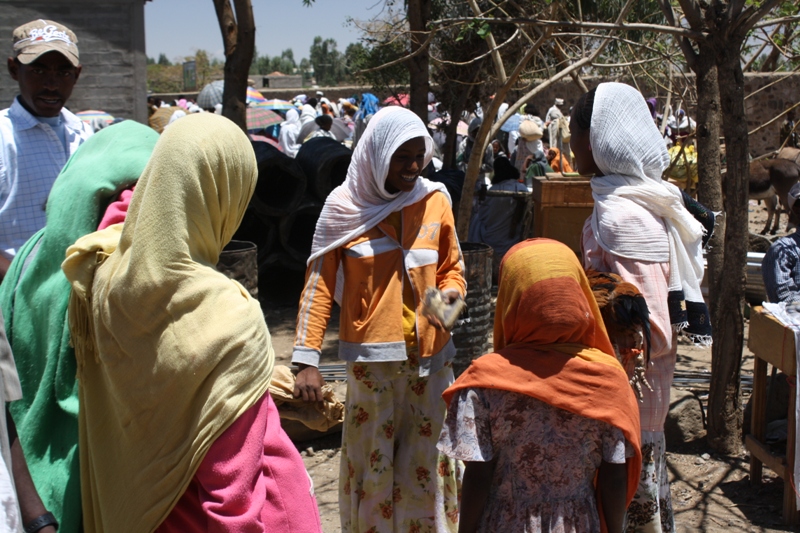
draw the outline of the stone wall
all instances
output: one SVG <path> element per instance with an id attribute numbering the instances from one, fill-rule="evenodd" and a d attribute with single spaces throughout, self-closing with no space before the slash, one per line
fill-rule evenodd
<path id="1" fill-rule="evenodd" d="M 134 119 L 146 123 L 147 118 L 146 99 L 146 64 L 144 30 L 144 0 L 106 0 L 102 2 L 86 0 L 35 1 L 0 0 L 0 57 L 5 58 L 11 56 L 12 45 L 11 34 L 15 27 L 38 18 L 50 19 L 67 25 L 77 36 L 81 62 L 84 67 L 67 106 L 73 112 L 91 109 L 103 110 L 116 117 Z M 0 77 L 0 109 L 9 106 L 18 92 L 17 84 L 4 69 Z"/>

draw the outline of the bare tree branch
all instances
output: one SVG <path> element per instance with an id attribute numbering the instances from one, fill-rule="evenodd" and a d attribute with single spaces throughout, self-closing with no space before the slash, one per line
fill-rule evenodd
<path id="1" fill-rule="evenodd" d="M 510 38 L 494 48 L 466 62 L 454 62 L 436 58 L 432 54 L 431 57 L 432 60 L 444 65 L 465 66 L 475 63 L 498 51 L 518 37 L 522 32 L 518 29 Z"/>
<path id="2" fill-rule="evenodd" d="M 792 54 L 788 52 L 782 47 L 774 41 L 774 37 L 784 26 L 779 24 L 775 29 L 775 30 L 772 34 L 766 35 L 769 44 L 773 46 L 775 50 L 777 50 L 779 54 L 787 58 L 791 58 Z M 786 42 L 789 43 L 793 39 L 796 34 L 786 36 Z M 788 31 L 788 28 L 785 29 Z"/>
<path id="3" fill-rule="evenodd" d="M 661 58 L 651 58 L 649 59 L 637 60 L 621 63 L 592 63 L 590 66 L 598 68 L 627 68 L 633 66 L 657 62 L 664 60 Z"/>
<path id="4" fill-rule="evenodd" d="M 748 135 L 752 135 L 756 133 L 762 129 L 772 124 L 796 108 L 800 107 L 800 103 L 796 103 L 790 107 L 789 107 L 779 114 L 768 121 L 760 125 L 754 129 L 748 132 Z"/>
<path id="5" fill-rule="evenodd" d="M 681 7 L 684 16 L 692 28 L 698 28 L 703 27 L 703 16 L 701 8 L 697 0 L 678 0 L 678 2 Z M 673 21 L 673 26 L 678 27 L 680 26 L 678 21 Z M 666 11 L 665 10 L 662 5 L 662 11 Z"/>
<path id="6" fill-rule="evenodd" d="M 771 82 L 750 93 L 745 96 L 745 100 L 757 94 L 762 91 L 779 83 L 789 78 L 794 74 L 800 71 L 800 64 L 791 71 L 787 72 L 785 76 Z"/>
<path id="7" fill-rule="evenodd" d="M 408 61 L 413 58 L 425 52 L 428 48 L 436 33 L 436 30 L 432 30 L 426 39 L 417 50 L 402 57 L 384 64 L 371 68 L 359 70 L 358 73 L 361 74 L 379 71 Z"/>
<path id="8" fill-rule="evenodd" d="M 726 12 L 729 23 L 739 18 L 745 6 L 745 0 L 731 0 L 727 9 Z"/>
<path id="9" fill-rule="evenodd" d="M 560 41 L 554 39 L 554 50 L 556 57 L 559 61 L 564 61 L 567 59 L 567 55 L 563 48 Z M 579 72 L 573 72 L 572 75 L 573 81 L 585 92 L 588 90 L 581 77 Z M 581 57 L 585 56 L 585 37 L 582 30 L 581 33 Z M 508 0 L 508 4 L 514 7 L 521 12 L 525 12 L 517 3 L 512 0 Z M 532 28 L 539 38 L 542 34 L 542 30 L 535 26 Z M 509 15 L 503 8 L 498 6 L 492 1 L 495 6 L 508 17 Z M 523 30 L 523 35 L 533 44 L 533 39 Z M 581 9 L 580 2 L 578 2 L 579 13 Z"/>
<path id="10" fill-rule="evenodd" d="M 746 63 L 742 68 L 743 72 L 746 72 L 751 67 L 753 63 L 763 52 L 772 40 L 763 28 L 762 30 L 767 38 L 763 43 L 759 49 Z M 772 35 L 773 35 L 781 29 L 780 24 L 773 30 Z"/>
<path id="11" fill-rule="evenodd" d="M 678 43 L 687 61 L 689 67 L 692 68 L 697 58 L 697 54 L 694 49 L 692 43 L 688 37 L 682 37 L 678 39 Z M 681 27 L 675 16 L 674 10 L 668 0 L 658 0 L 661 10 L 671 27 Z M 692 17 L 700 17 L 699 10 L 695 3 L 689 6 Z M 684 14 L 686 17 L 686 7 L 684 7 Z"/>
<path id="12" fill-rule="evenodd" d="M 750 12 L 748 16 L 740 19 L 739 23 L 734 25 L 735 30 L 743 35 L 753 29 L 754 26 L 758 21 L 763 19 L 769 12 L 780 4 L 782 0 L 767 0 L 757 9 L 748 8 Z M 736 1 L 744 2 L 744 0 L 738 0 Z"/>
<path id="13" fill-rule="evenodd" d="M 505 83 L 507 78 L 504 66 L 493 35 L 490 31 L 486 37 L 486 40 L 489 45 L 493 61 L 498 78 L 501 83 Z M 477 17 L 481 17 L 482 13 L 478 5 L 476 0 L 468 0 L 470 6 Z"/>
<path id="14" fill-rule="evenodd" d="M 673 64 L 682 68 L 682 64 L 679 64 L 674 61 L 673 54 L 665 54 L 653 47 L 642 43 L 614 35 L 608 35 L 603 38 L 612 41 L 628 44 L 641 49 L 646 50 L 658 55 L 663 59 Z M 566 33 L 560 32 L 551 34 L 554 37 L 579 37 L 580 33 Z"/>
<path id="15" fill-rule="evenodd" d="M 797 15 L 789 16 L 768 20 L 762 21 L 752 25 L 752 29 L 760 28 L 774 25 L 775 24 L 780 24 L 789 22 L 800 21 L 800 14 Z"/>
<path id="16" fill-rule="evenodd" d="M 543 20 L 520 18 L 455 17 L 454 17 L 432 21 L 432 25 L 457 23 L 484 22 L 490 24 L 509 24 L 529 26 L 554 27 L 572 27 L 603 30 L 644 31 L 650 31 L 687 37 L 694 40 L 701 40 L 705 38 L 705 34 L 687 28 L 673 27 L 655 24 L 629 23 L 613 23 Z"/>

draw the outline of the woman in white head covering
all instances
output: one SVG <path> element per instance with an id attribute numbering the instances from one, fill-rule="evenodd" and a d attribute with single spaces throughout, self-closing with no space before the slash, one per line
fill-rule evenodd
<path id="1" fill-rule="evenodd" d="M 466 288 L 449 196 L 443 186 L 418 176 L 432 158 L 433 143 L 422 121 L 413 113 L 401 107 L 387 107 L 374 114 L 354 152 L 345 182 L 334 190 L 327 199 L 316 228 L 300 306 L 292 361 L 300 366 L 295 394 L 309 401 L 318 401 L 323 380 L 317 369 L 326 328 L 334 298 L 341 306 L 338 356 L 347 362 L 348 388 L 340 470 L 340 513 L 343 532 L 426 530 L 440 532 L 457 531 L 457 463 L 436 450 L 436 443 L 444 421 L 446 406 L 440 395 L 454 381 L 450 361 L 456 352 L 449 334 L 439 321 L 421 316 L 423 296 L 429 287 L 441 290 L 449 303 L 463 297 Z"/>
<path id="2" fill-rule="evenodd" d="M 628 513 L 629 525 L 636 531 L 675 531 L 664 452 L 664 424 L 669 407 L 669 397 L 676 358 L 677 334 L 680 330 L 698 342 L 709 343 L 711 334 L 707 310 L 700 291 L 703 270 L 702 245 L 706 229 L 688 210 L 681 190 L 660 178 L 669 163 L 666 147 L 651 117 L 643 96 L 631 86 L 618 83 L 605 83 L 582 96 L 573 110 L 570 123 L 571 145 L 578 172 L 593 175 L 591 182 L 595 204 L 593 213 L 584 226 L 582 241 L 585 266 L 603 272 L 611 271 L 637 286 L 645 296 L 650 313 L 652 332 L 651 362 L 646 371 L 647 386 L 640 408 L 644 464 L 639 488 Z"/>
<path id="3" fill-rule="evenodd" d="M 286 113 L 286 120 L 280 124 L 279 143 L 280 147 L 285 154 L 291 157 L 295 157 L 301 145 L 300 139 L 298 139 L 301 125 L 297 109 L 289 109 Z"/>

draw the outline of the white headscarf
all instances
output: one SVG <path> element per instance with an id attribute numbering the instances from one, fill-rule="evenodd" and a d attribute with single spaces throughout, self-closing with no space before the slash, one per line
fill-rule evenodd
<path id="1" fill-rule="evenodd" d="M 310 122 L 313 122 L 317 115 L 317 110 L 309 104 L 303 104 L 300 115 L 300 122 L 304 125 Z"/>
<path id="2" fill-rule="evenodd" d="M 497 116 L 496 120 L 499 120 L 505 113 L 509 107 L 509 104 L 504 102 L 500 106 L 497 113 Z"/>
<path id="3" fill-rule="evenodd" d="M 170 125 L 172 124 L 179 119 L 187 116 L 187 114 L 183 109 L 176 111 L 171 115 L 165 128 Z"/>
<path id="4" fill-rule="evenodd" d="M 289 109 L 286 113 L 286 120 L 281 123 L 279 137 L 279 144 L 283 152 L 290 157 L 295 157 L 300 147 L 297 139 L 300 129 L 300 123 L 298 111 L 294 109 Z"/>
<path id="5" fill-rule="evenodd" d="M 333 190 L 326 200 L 317 224 L 308 264 L 329 251 L 341 246 L 372 228 L 392 213 L 419 201 L 432 192 L 438 190 L 451 199 L 444 186 L 421 177 L 417 178 L 414 188 L 408 192 L 390 193 L 384 188 L 392 156 L 401 145 L 414 138 L 424 137 L 426 148 L 423 169 L 432 160 L 433 142 L 425 126 L 416 114 L 400 106 L 389 106 L 378 111 L 371 119 L 353 154 L 344 183 Z"/>
<path id="6" fill-rule="evenodd" d="M 670 270 L 669 290 L 676 295 L 682 290 L 686 301 L 701 305 L 703 301 L 700 286 L 704 270 L 702 248 L 703 227 L 685 207 L 680 189 L 660 178 L 670 161 L 664 141 L 653 121 L 643 96 L 631 86 L 619 83 L 603 83 L 598 86 L 594 100 L 590 131 L 590 143 L 594 160 L 604 175 L 592 178 L 591 182 L 595 204 L 591 222 L 594 234 L 599 245 L 610 254 L 642 261 L 669 262 Z M 672 324 L 680 328 L 688 326 L 685 322 Z"/>

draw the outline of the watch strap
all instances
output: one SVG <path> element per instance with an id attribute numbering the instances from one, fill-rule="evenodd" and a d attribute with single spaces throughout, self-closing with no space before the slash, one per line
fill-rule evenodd
<path id="1" fill-rule="evenodd" d="M 28 523 L 24 527 L 24 533 L 35 533 L 48 526 L 54 526 L 57 531 L 58 527 L 58 522 L 51 512 L 48 512 L 41 515 Z"/>

